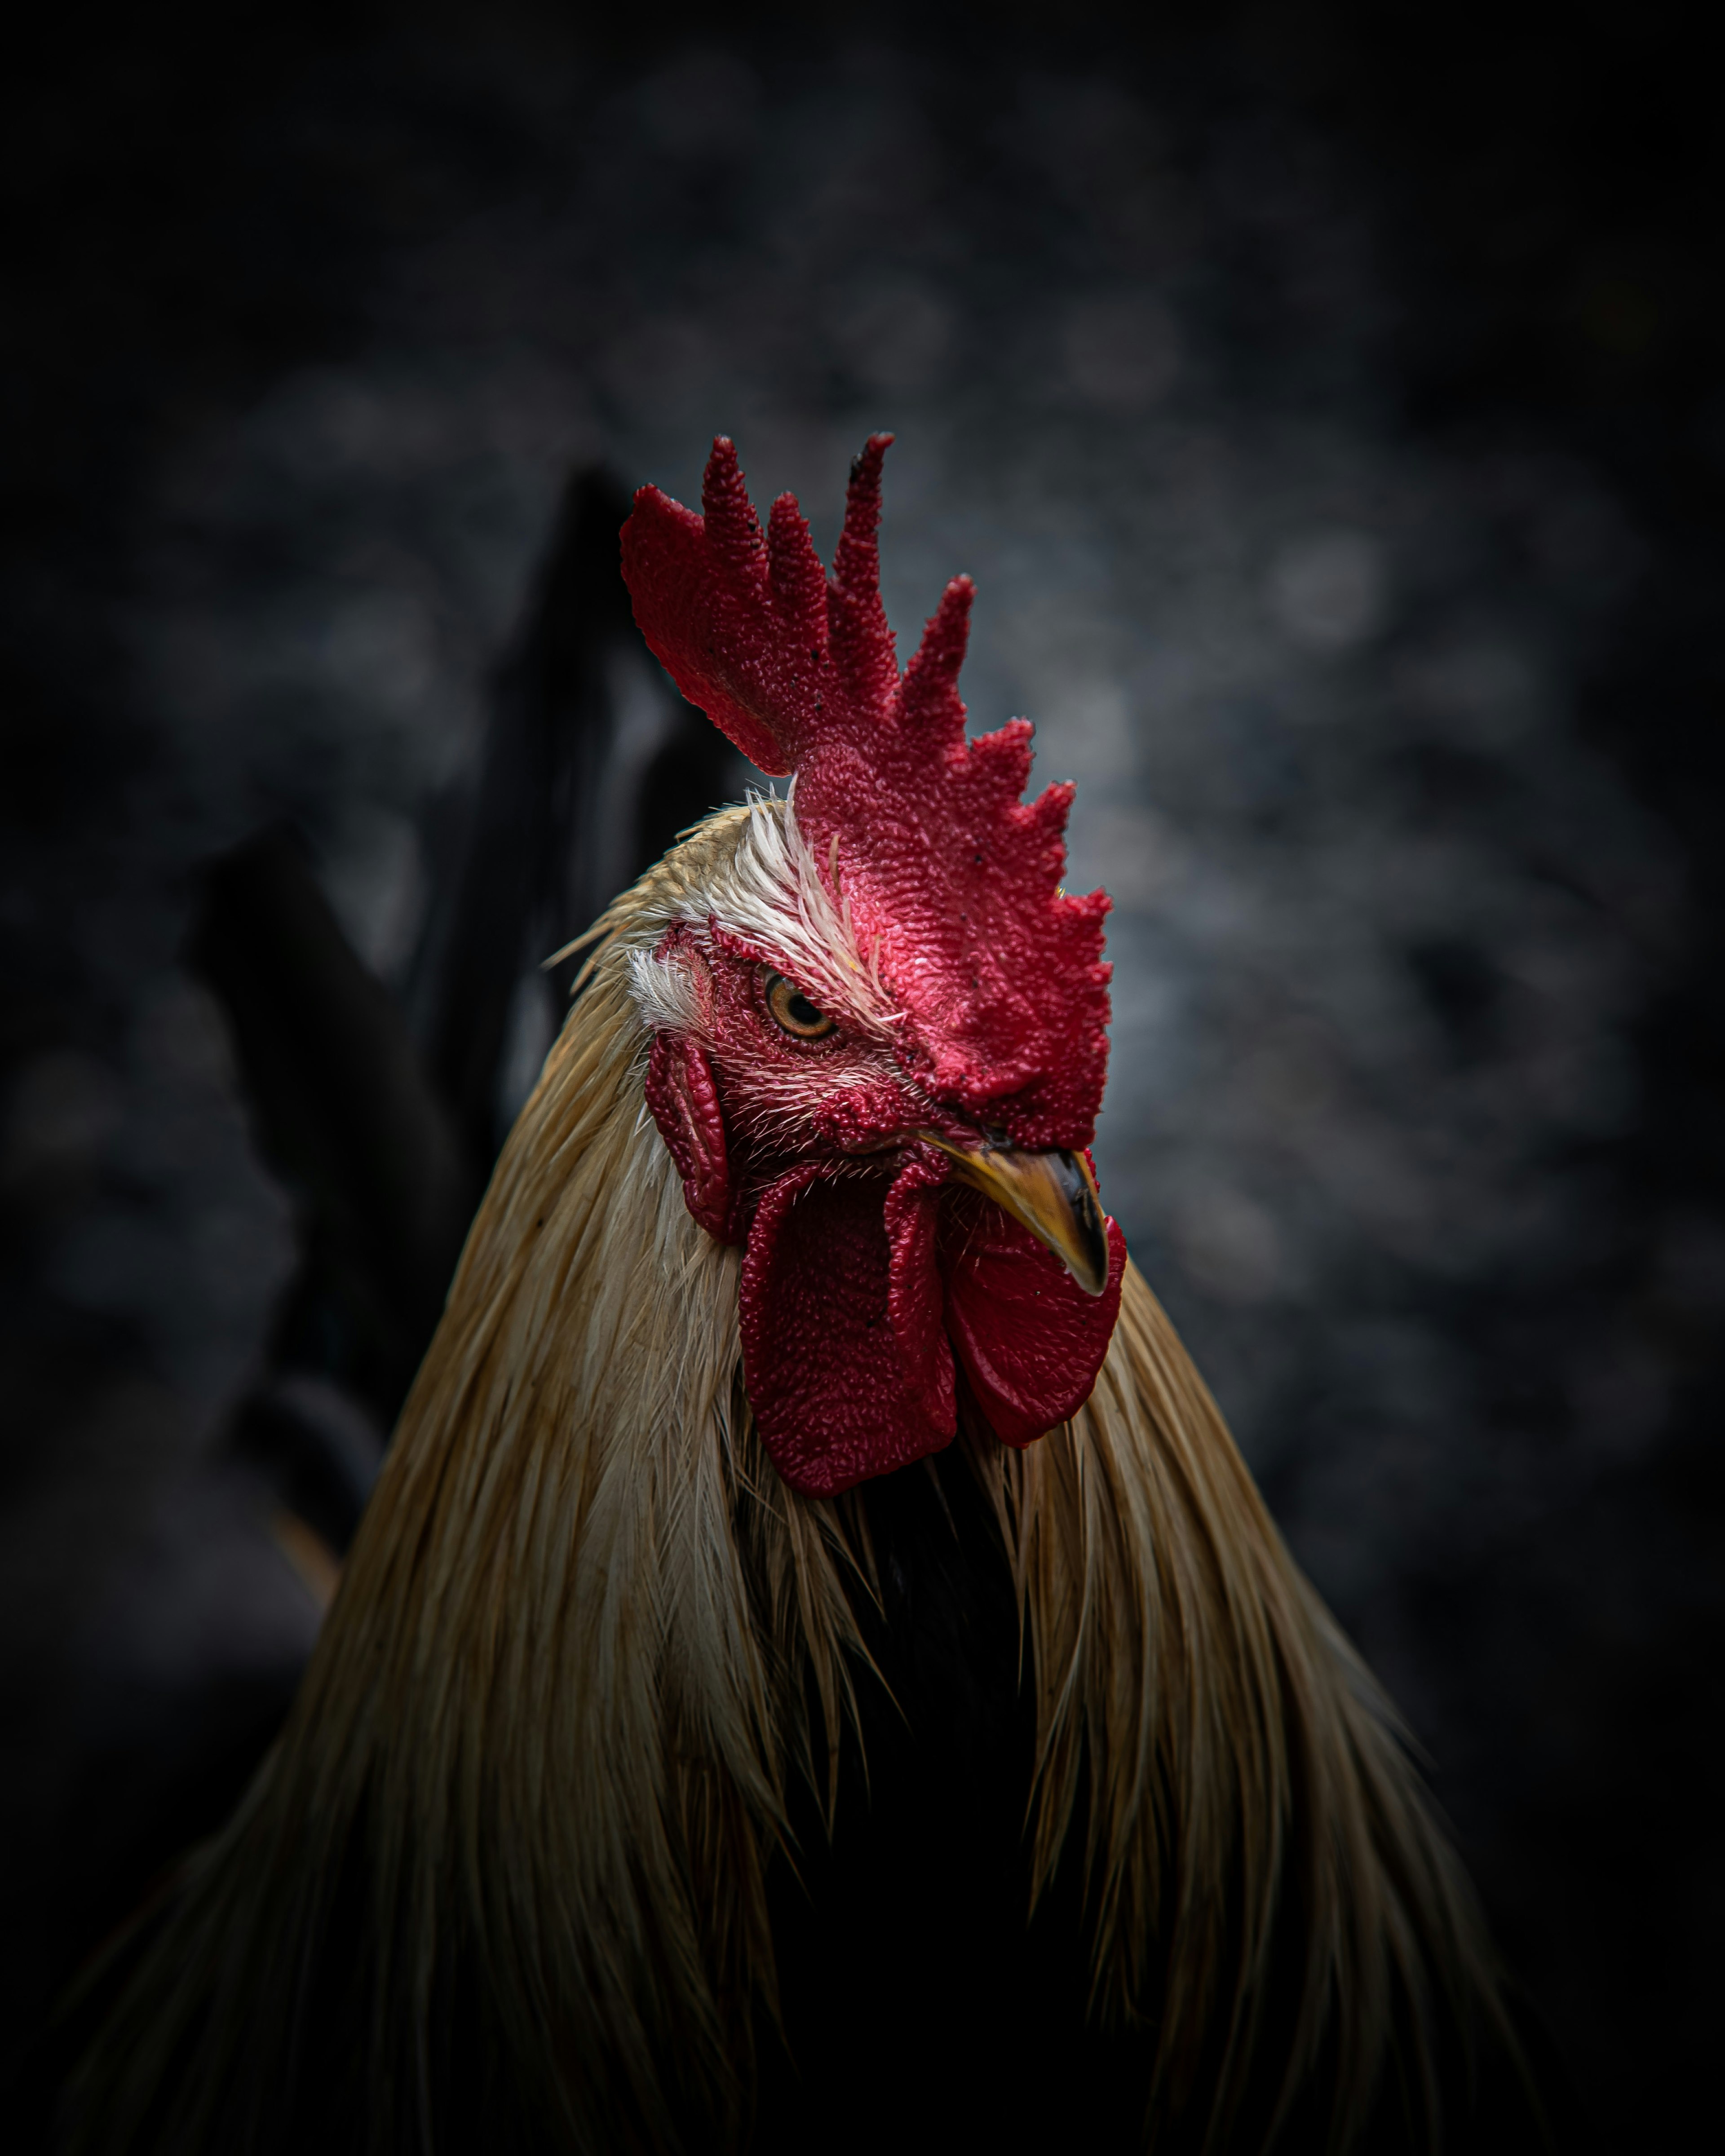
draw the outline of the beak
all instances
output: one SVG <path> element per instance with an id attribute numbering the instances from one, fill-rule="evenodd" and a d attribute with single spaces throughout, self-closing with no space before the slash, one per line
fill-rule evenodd
<path id="1" fill-rule="evenodd" d="M 1096 1183 L 1085 1156 L 1065 1151 L 1024 1152 L 997 1147 L 966 1148 L 931 1131 L 916 1134 L 952 1159 L 954 1178 L 979 1191 L 1030 1231 L 1060 1260 L 1081 1289 L 1094 1297 L 1106 1287 L 1109 1268 L 1108 1244 Z"/>

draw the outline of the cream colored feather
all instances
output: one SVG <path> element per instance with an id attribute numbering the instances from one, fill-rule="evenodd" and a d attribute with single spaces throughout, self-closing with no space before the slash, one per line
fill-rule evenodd
<path id="1" fill-rule="evenodd" d="M 853 1616 L 872 1566 L 859 1504 L 807 1502 L 780 1484 L 757 1440 L 741 1383 L 737 1254 L 697 1229 L 642 1098 L 643 1031 L 634 977 L 669 921 L 723 896 L 754 829 L 781 803 L 710 819 L 610 911 L 580 995 L 501 1159 L 287 1729 L 229 1828 L 198 1857 L 134 1969 L 76 2091 L 82 2149 L 270 2146 L 270 2114 L 330 2015 L 348 2015 L 358 2105 L 380 2149 L 427 2132 L 454 1958 L 480 1971 L 476 2028 L 521 2102 L 539 2105 L 574 2149 L 664 2148 L 695 2118 L 697 2145 L 722 2146 L 746 2120 L 753 2033 L 774 2005 L 764 1879 L 785 1838 L 788 1783 L 820 1758 L 829 1804 L 857 1686 L 874 1682 Z M 1342 2136 L 1362 2118 L 1389 2050 L 1391 2000 L 1411 2002 L 1395 2035 L 1404 2071 L 1430 2074 L 1420 2019 L 1437 1989 L 1496 2013 L 1483 1936 L 1381 1698 L 1288 1558 L 1211 1400 L 1147 1286 L 1129 1270 L 1117 1331 L 1092 1399 L 1070 1424 L 1021 1453 L 968 1433 L 968 1454 L 994 1506 L 1024 1612 L 1040 1760 L 1027 1830 L 1039 1890 L 1071 1843 L 1093 1882 L 1095 2013 L 1130 2018 L 1162 1983 L 1158 2106 L 1200 2103 L 1219 2133 L 1256 2044 L 1273 1929 L 1303 1909 L 1304 2009 L 1281 2065 L 1289 2092 L 1328 2046 Z"/>

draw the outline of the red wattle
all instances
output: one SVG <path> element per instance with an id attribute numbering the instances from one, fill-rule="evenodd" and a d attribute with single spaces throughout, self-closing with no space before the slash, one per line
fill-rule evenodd
<path id="1" fill-rule="evenodd" d="M 1086 1296 L 1045 1247 L 987 1199 L 945 1182 L 945 1163 L 917 1151 L 891 1179 L 835 1161 L 810 1162 L 780 1177 L 760 1198 L 747 1228 L 738 1305 L 746 1387 L 768 1454 L 786 1484 L 809 1496 L 830 1496 L 944 1447 L 956 1434 L 955 1349 L 982 1412 L 1003 1442 L 1024 1446 L 1060 1424 L 1089 1396 L 1117 1318 L 1126 1250 L 1117 1227 L 1109 1221 L 1110 1278 L 1102 1296 Z M 660 1034 L 651 1050 L 645 1090 L 649 1106 L 681 1178 L 689 1212 L 708 1233 L 727 1243 L 742 1240 L 742 1214 L 714 1075 L 706 1054 L 687 1040 Z"/>
<path id="2" fill-rule="evenodd" d="M 764 1445 L 783 1480 L 805 1496 L 829 1496 L 944 1447 L 956 1433 L 956 1391 L 952 1353 L 942 1326 L 935 1236 L 920 1163 L 901 1173 L 916 1178 L 902 1197 L 881 1178 L 814 1162 L 784 1175 L 762 1195 L 749 1229 L 740 1283 L 739 1312 L 745 1384 Z"/>
<path id="3" fill-rule="evenodd" d="M 937 1257 L 937 1192 L 945 1178 L 945 1164 L 937 1158 L 928 1162 L 913 1158 L 901 1172 L 887 1193 L 882 1218 L 890 1253 L 886 1314 L 911 1381 L 922 1387 L 920 1404 L 932 1426 L 955 1428 L 952 1359 L 942 1324 L 942 1286 Z"/>
<path id="4" fill-rule="evenodd" d="M 1110 1259 L 1107 1286 L 1097 1297 L 1083 1293 L 1054 1254 L 998 1207 L 970 1190 L 954 1188 L 945 1199 L 940 1233 L 941 1259 L 946 1281 L 945 1325 L 981 1409 L 999 1439 L 1022 1448 L 1061 1424 L 1088 1399 L 1107 1350 L 1117 1316 L 1127 1253 L 1123 1236 L 1111 1219 L 1106 1223 Z"/>

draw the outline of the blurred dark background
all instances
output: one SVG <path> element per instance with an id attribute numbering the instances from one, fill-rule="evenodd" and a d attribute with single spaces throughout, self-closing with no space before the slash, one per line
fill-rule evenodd
<path id="1" fill-rule="evenodd" d="M 1720 574 L 1725 521 L 1725 327 L 1717 258 L 1723 140 L 1692 9 L 1579 6 L 1096 7 L 608 11 L 567 7 L 69 12 L 18 33 L 0 88 L 6 247 L 0 1304 L 0 2041 L 16 2056 L 76 1963 L 234 1796 L 283 1712 L 495 1146 L 537 1068 L 572 969 L 538 966 L 685 823 L 748 776 L 644 658 L 614 576 L 615 523 L 644 478 L 692 500 L 712 434 L 734 434 L 758 499 L 791 485 L 829 546 L 848 456 L 873 428 L 896 429 L 883 543 L 901 645 L 958 568 L 981 587 L 966 689 L 978 726 L 1029 712 L 1044 776 L 1080 779 L 1070 882 L 1115 893 L 1116 1050 L 1099 1156 L 1106 1194 L 1230 1415 L 1291 1543 L 1408 1713 L 1515 1969 L 1614 2145 L 1675 2147 L 1707 2110 L 1721 2009 L 1725 1307 Z"/>

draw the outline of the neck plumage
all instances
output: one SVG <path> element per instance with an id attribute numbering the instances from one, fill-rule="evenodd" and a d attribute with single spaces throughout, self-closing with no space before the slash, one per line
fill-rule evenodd
<path id="1" fill-rule="evenodd" d="M 695 2118 L 696 2145 L 720 2145 L 746 2111 L 752 2031 L 774 2003 L 765 1876 L 784 1834 L 788 1781 L 854 1740 L 851 1689 L 874 1678 L 853 1616 L 872 1563 L 861 1505 L 801 1499 L 778 1482 L 757 1439 L 740 1379 L 737 1254 L 697 1229 L 642 1099 L 644 1034 L 629 987 L 629 954 L 654 937 L 670 888 L 736 842 L 734 814 L 710 823 L 611 910 L 598 960 L 498 1166 L 287 1729 L 230 1827 L 193 1861 L 83 2072 L 80 2145 L 89 2148 L 405 2148 L 470 2110 L 501 2148 L 506 2111 L 574 2148 L 666 2147 Z M 1342 2128 L 1361 2117 L 1391 2042 L 1419 2092 L 1433 1999 L 1493 1997 L 1478 1926 L 1376 1691 L 1286 1557 L 1214 1407 L 1142 1278 L 1129 1271 L 1118 1328 L 1092 1399 L 1070 1424 L 1023 1452 L 969 1443 L 1021 1599 L 1039 1728 L 1030 1861 L 1039 1891 L 1066 1851 L 1093 1881 L 1095 2012 L 1158 2015 L 1158 2101 L 1208 2111 L 1219 2128 L 1248 2071 L 1291 2092 L 1322 2062 Z M 1264 2014 L 1273 1950 L 1299 1968 L 1293 2018 Z"/>

